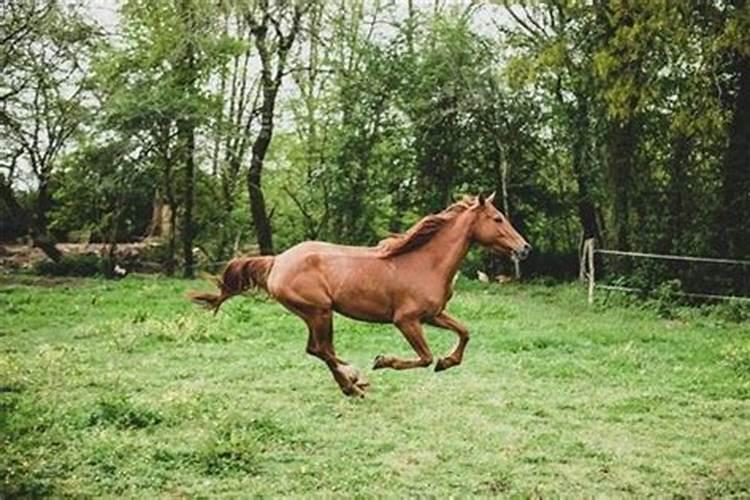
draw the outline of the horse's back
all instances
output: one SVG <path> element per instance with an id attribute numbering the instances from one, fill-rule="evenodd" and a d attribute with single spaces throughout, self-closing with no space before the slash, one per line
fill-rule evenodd
<path id="1" fill-rule="evenodd" d="M 335 256 L 341 256 L 345 255 L 352 256 L 370 256 L 375 257 L 378 249 L 374 247 L 352 246 L 320 241 L 305 241 L 294 246 L 281 254 L 280 257 L 287 254 L 290 256 L 297 256 L 307 254 L 321 254 Z"/>

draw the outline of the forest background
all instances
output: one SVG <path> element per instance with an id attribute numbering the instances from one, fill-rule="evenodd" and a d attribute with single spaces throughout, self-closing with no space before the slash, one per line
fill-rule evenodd
<path id="1" fill-rule="evenodd" d="M 649 0 L 486 2 L 351 0 L 126 0 L 112 6 L 115 23 L 102 23 L 90 2 L 19 0 L 0 5 L 0 239 L 30 242 L 58 264 L 67 260 L 58 243 L 69 240 L 109 244 L 101 265 L 109 273 L 117 262 L 117 244 L 156 238 L 149 257 L 167 274 L 195 275 L 196 267 L 224 261 L 237 252 L 277 253 L 307 238 L 371 246 L 389 233 L 403 231 L 426 213 L 438 211 L 462 194 L 497 191 L 496 203 L 535 247 L 533 257 L 521 267 L 524 275 L 575 276 L 582 240 L 596 237 L 598 246 L 621 250 L 750 259 L 750 8 L 744 0 L 722 2 Z M 682 286 L 739 293 L 750 286 L 737 270 L 612 259 L 607 266 L 640 287 L 679 277 Z M 464 271 L 508 272 L 509 262 L 482 254 L 471 254 Z"/>

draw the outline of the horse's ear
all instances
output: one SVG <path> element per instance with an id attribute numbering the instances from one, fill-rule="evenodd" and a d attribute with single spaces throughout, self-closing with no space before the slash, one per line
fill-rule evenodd
<path id="1" fill-rule="evenodd" d="M 486 200 L 487 203 L 493 203 L 495 196 L 496 192 L 492 192 L 492 193 Z"/>
<path id="2" fill-rule="evenodd" d="M 483 208 L 486 202 L 484 195 L 480 193 L 474 200 L 470 207 L 473 210 L 478 210 Z"/>

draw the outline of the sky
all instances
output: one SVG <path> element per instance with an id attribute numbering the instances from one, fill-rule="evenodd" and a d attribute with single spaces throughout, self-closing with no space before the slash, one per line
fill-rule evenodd
<path id="1" fill-rule="evenodd" d="M 103 26 L 107 32 L 113 34 L 117 32 L 118 18 L 118 10 L 121 2 L 117 0 L 82 0 L 83 5 L 86 6 L 91 16 Z M 493 5 L 485 5 L 475 13 L 475 26 L 478 31 L 489 34 L 494 28 L 491 18 L 501 21 L 507 20 L 507 15 L 500 7 Z M 460 8 L 466 7 L 478 2 L 466 0 L 413 0 L 414 6 L 419 9 L 433 8 L 436 1 L 441 5 L 447 7 L 456 6 Z M 407 0 L 393 0 L 397 7 L 405 13 L 408 5 Z"/>

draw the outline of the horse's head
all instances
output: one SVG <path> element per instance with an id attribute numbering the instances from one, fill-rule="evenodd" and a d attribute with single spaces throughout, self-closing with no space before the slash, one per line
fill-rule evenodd
<path id="1" fill-rule="evenodd" d="M 480 194 L 470 209 L 476 213 L 471 235 L 473 241 L 496 252 L 510 256 L 514 256 L 521 260 L 525 259 L 529 254 L 532 248 L 528 243 L 516 230 L 505 216 L 492 204 L 495 195 L 494 193 L 486 199 Z"/>

